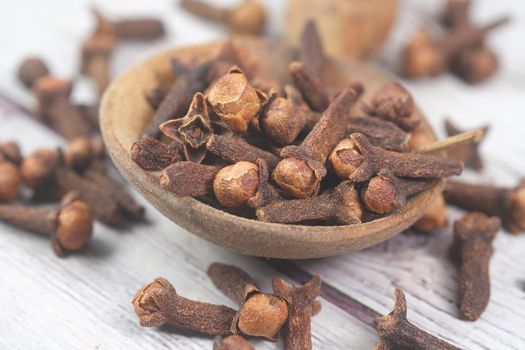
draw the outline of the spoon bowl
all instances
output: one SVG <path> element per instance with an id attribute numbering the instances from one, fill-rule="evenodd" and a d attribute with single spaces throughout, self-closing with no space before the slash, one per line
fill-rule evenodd
<path id="1" fill-rule="evenodd" d="M 191 197 L 178 197 L 159 186 L 159 172 L 148 172 L 143 170 L 131 160 L 130 151 L 132 144 L 141 137 L 154 113 L 144 97 L 148 89 L 159 86 L 168 86 L 173 78 L 169 61 L 175 57 L 183 61 L 212 58 L 220 49 L 222 42 L 206 44 L 170 50 L 159 54 L 135 66 L 113 82 L 104 95 L 100 111 L 100 124 L 107 149 L 117 168 L 127 181 L 164 215 L 188 231 L 216 244 L 243 254 L 272 258 L 298 259 L 317 258 L 338 255 L 363 249 L 378 244 L 398 234 L 416 222 L 430 206 L 433 200 L 442 190 L 442 182 L 410 199 L 404 207 L 386 217 L 362 224 L 346 226 L 319 226 L 291 225 L 268 223 L 237 216 L 215 208 Z M 281 44 L 265 39 L 235 38 L 236 45 L 244 48 L 253 58 L 268 57 L 256 67 L 258 76 L 286 81 L 287 64 L 291 59 L 291 50 Z M 390 77 L 361 63 L 350 61 L 334 61 L 328 79 L 333 87 L 341 86 L 351 80 L 360 80 L 364 82 L 366 91 L 362 99 L 365 103 L 382 84 L 392 81 Z M 435 137 L 425 120 L 418 130 L 431 142 Z"/>

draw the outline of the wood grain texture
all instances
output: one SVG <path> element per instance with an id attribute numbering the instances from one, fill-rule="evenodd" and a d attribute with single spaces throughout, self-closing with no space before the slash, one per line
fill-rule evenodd
<path id="1" fill-rule="evenodd" d="M 159 276 L 167 277 L 181 293 L 209 302 L 230 303 L 207 279 L 204 268 L 212 261 L 243 265 L 268 291 L 270 277 L 276 272 L 260 260 L 234 254 L 202 240 L 175 226 L 142 200 L 147 208 L 150 225 L 133 227 L 129 232 L 118 232 L 100 225 L 95 227 L 95 240 L 86 253 L 61 260 L 55 257 L 45 238 L 0 225 L 0 298 L 2 302 L 0 347 L 4 349 L 211 349 L 212 339 L 189 336 L 186 332 L 139 328 L 130 303 L 132 295 L 144 284 Z M 525 236 L 499 235 L 495 242 L 495 254 L 491 264 L 493 287 L 491 302 L 485 314 L 475 323 L 459 320 L 456 306 L 456 271 L 446 259 L 446 249 L 451 240 L 450 232 L 443 231 L 434 236 L 402 236 L 366 251 L 341 257 L 295 263 L 310 272 L 319 272 L 324 279 L 339 290 L 379 313 L 389 312 L 392 305 L 394 285 L 407 290 L 408 318 L 416 324 L 469 350 L 486 349 L 525 349 L 523 312 L 525 297 L 525 273 L 523 259 Z M 483 20 L 509 11 L 514 17 L 513 24 L 490 37 L 490 43 L 501 53 L 504 69 L 493 79 L 480 87 L 469 87 L 447 75 L 432 81 L 405 82 L 437 131 L 441 131 L 442 118 L 446 115 L 454 116 L 461 127 L 473 127 L 487 122 L 494 124 L 481 151 L 487 160 L 487 169 L 480 175 L 466 172 L 465 177 L 478 181 L 493 180 L 502 185 L 513 185 L 525 172 L 525 146 L 522 140 L 525 124 L 521 115 L 525 107 L 525 45 L 520 45 L 525 25 L 525 3 L 520 0 L 497 1 L 479 0 L 474 12 L 476 19 Z M 90 0 L 0 1 L 0 14 L 13 13 L 2 18 L 0 36 L 3 46 L 0 64 L 0 93 L 29 108 L 35 101 L 16 82 L 14 75 L 17 62 L 27 54 L 41 53 L 60 76 L 73 76 L 77 69 L 78 46 L 92 24 L 88 11 Z M 119 0 L 94 2 L 113 16 L 142 13 L 160 15 L 168 25 L 168 39 L 149 45 L 133 44 L 120 46 L 112 68 L 115 74 L 122 72 L 132 64 L 162 49 L 214 39 L 224 35 L 219 26 L 206 23 L 175 8 L 172 0 L 144 1 Z M 353 317 L 323 299 L 323 310 L 313 321 L 314 349 L 372 349 L 377 340 L 374 329 L 357 320 L 365 317 L 358 313 Z M 20 112 L 13 104 L 0 99 L 0 139 L 17 139 L 26 153 L 40 145 L 57 146 L 64 142 Z M 390 40 L 403 35 L 403 26 L 413 27 L 429 21 L 442 1 L 407 0 L 403 2 L 399 22 Z M 85 80 L 80 79 L 74 95 L 80 101 L 88 101 L 92 96 Z M 276 15 L 284 2 L 273 0 L 264 2 Z M 270 32 L 276 34 L 280 23 L 280 16 L 271 16 Z M 280 344 L 256 342 L 257 349 L 280 349 Z M 385 57 L 396 57 L 387 49 Z"/>

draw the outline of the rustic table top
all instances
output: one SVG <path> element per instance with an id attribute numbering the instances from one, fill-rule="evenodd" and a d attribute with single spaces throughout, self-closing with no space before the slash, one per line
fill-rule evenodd
<path id="1" fill-rule="evenodd" d="M 97 223 L 93 242 L 84 253 L 59 260 L 52 252 L 46 239 L 0 224 L 0 298 L 2 302 L 0 347 L 11 349 L 211 349 L 211 340 L 179 330 L 144 329 L 139 326 L 130 303 L 132 296 L 141 286 L 159 276 L 169 279 L 181 294 L 206 301 L 232 305 L 230 301 L 212 286 L 204 271 L 211 262 L 218 261 L 243 266 L 265 288 L 270 288 L 271 275 L 281 274 L 298 283 L 310 274 L 319 274 L 325 283 L 322 296 L 323 310 L 313 321 L 314 349 L 372 349 L 379 339 L 372 325 L 374 317 L 392 310 L 394 286 L 406 290 L 410 320 L 422 328 L 465 349 L 525 349 L 525 303 L 525 235 L 514 236 L 501 232 L 495 242 L 495 253 L 491 261 L 492 293 L 490 304 L 480 320 L 473 322 L 461 320 L 457 308 L 457 272 L 446 256 L 452 237 L 449 228 L 427 235 L 402 235 L 371 249 L 338 257 L 306 261 L 271 261 L 235 254 L 200 239 L 172 223 L 139 197 L 147 209 L 148 224 L 136 225 L 122 233 Z M 525 3 L 520 0 L 492 1 L 478 1 L 473 14 L 481 21 L 506 12 L 513 16 L 513 23 L 490 37 L 490 43 L 501 55 L 503 69 L 493 80 L 480 86 L 468 86 L 448 75 L 430 81 L 404 82 L 441 136 L 443 116 L 454 116 L 464 128 L 490 123 L 492 129 L 482 149 L 487 169 L 481 174 L 465 173 L 465 177 L 481 181 L 488 180 L 512 187 L 525 172 L 525 146 L 522 141 L 525 125 L 522 116 L 525 106 L 525 46 L 522 41 L 525 30 Z M 40 55 L 50 62 L 53 71 L 64 77 L 79 77 L 73 96 L 79 101 L 93 100 L 90 84 L 77 75 L 80 42 L 93 25 L 89 10 L 91 0 L 0 1 L 2 56 L 0 63 L 0 140 L 14 139 L 20 142 L 25 153 L 43 145 L 63 145 L 63 140 L 30 118 L 35 101 L 16 81 L 14 71 L 21 58 L 30 54 Z M 94 1 L 103 11 L 116 16 L 146 14 L 161 16 L 169 30 L 167 39 L 151 44 L 122 44 L 116 54 L 113 67 L 115 75 L 161 49 L 214 39 L 224 35 L 223 29 L 183 13 L 172 0 L 144 1 L 123 0 L 108 2 Z M 392 67 L 396 44 L 403 35 L 436 14 L 440 1 L 404 1 L 381 66 Z M 276 34 L 283 9 L 281 0 L 265 1 L 271 14 L 270 32 Z M 257 349 L 279 349 L 279 344 L 255 341 Z M 451 212 L 451 221 L 461 213 Z"/>

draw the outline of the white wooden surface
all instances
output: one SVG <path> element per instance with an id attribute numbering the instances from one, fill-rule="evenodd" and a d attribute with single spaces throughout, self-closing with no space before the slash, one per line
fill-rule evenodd
<path id="1" fill-rule="evenodd" d="M 100 225 L 96 225 L 94 241 L 85 253 L 62 259 L 55 258 L 46 239 L 0 224 L 0 349 L 211 349 L 211 340 L 178 330 L 143 329 L 139 326 L 130 304 L 131 297 L 137 289 L 157 276 L 163 276 L 170 280 L 181 294 L 210 302 L 231 303 L 212 286 L 205 274 L 206 265 L 214 261 L 228 262 L 242 266 L 267 288 L 274 271 L 265 261 L 232 253 L 197 238 L 170 222 L 143 201 L 151 224 L 134 226 L 129 231 L 119 232 Z M 496 251 L 492 261 L 492 300 L 485 314 L 475 323 L 459 320 L 456 305 L 456 271 L 446 258 L 451 236 L 448 229 L 428 236 L 402 235 L 384 244 L 365 251 L 339 257 L 312 261 L 297 261 L 292 264 L 312 273 L 319 273 L 324 281 L 377 313 L 386 313 L 391 309 L 393 286 L 403 287 L 407 293 L 410 319 L 420 326 L 466 349 L 525 349 L 525 315 L 525 265 L 523 261 L 525 236 L 512 236 L 501 233 L 495 241 Z M 513 24 L 490 37 L 491 45 L 500 52 L 504 68 L 496 78 L 482 86 L 470 87 L 447 75 L 431 81 L 405 82 L 438 131 L 444 115 L 454 116 L 465 127 L 491 123 L 491 132 L 483 150 L 488 167 L 481 175 L 466 173 L 466 177 L 489 180 L 511 186 L 525 173 L 525 147 L 523 143 L 525 99 L 525 3 L 521 0 L 489 1 L 479 1 L 473 15 L 481 21 L 502 13 L 511 13 L 514 17 Z M 19 111 L 9 100 L 30 108 L 35 101 L 15 82 L 14 71 L 21 58 L 29 54 L 39 54 L 51 63 L 53 71 L 62 76 L 77 75 L 78 47 L 93 23 L 88 12 L 90 1 L 40 0 L 0 1 L 0 41 L 2 45 L 0 64 L 0 100 L 0 139 L 17 139 L 26 153 L 41 145 L 59 145 L 63 141 Z M 171 0 L 154 1 L 116 0 L 95 2 L 110 15 L 150 14 L 162 17 L 168 27 L 168 39 L 152 44 L 122 44 L 117 53 L 114 66 L 115 75 L 138 61 L 163 48 L 210 40 L 225 34 L 220 27 L 199 20 L 180 11 Z M 354 311 L 347 312 L 323 299 L 323 311 L 313 321 L 314 345 L 316 349 L 371 349 L 378 340 L 374 330 Z M 396 44 L 403 35 L 435 14 L 440 2 L 410 0 L 403 5 L 399 20 L 380 65 L 393 68 Z M 278 33 L 282 1 L 265 1 L 273 16 L 269 29 L 274 36 Z M 89 101 L 92 97 L 89 84 L 80 79 L 75 92 L 77 100 Z M 256 342 L 257 349 L 278 349 L 280 344 Z"/>

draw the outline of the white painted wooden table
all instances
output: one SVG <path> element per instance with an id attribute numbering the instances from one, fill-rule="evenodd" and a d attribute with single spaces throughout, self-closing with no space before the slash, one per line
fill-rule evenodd
<path id="1" fill-rule="evenodd" d="M 525 265 L 523 261 L 525 249 L 525 235 L 513 236 L 502 233 L 496 239 L 494 256 L 491 263 L 493 285 L 491 303 L 481 319 L 474 323 L 460 320 L 456 305 L 457 273 L 446 258 L 452 232 L 445 230 L 426 236 L 402 235 L 369 250 L 334 258 L 295 262 L 267 261 L 235 254 L 201 240 L 167 220 L 141 199 L 151 224 L 135 226 L 122 233 L 97 224 L 93 243 L 85 253 L 61 259 L 55 257 L 44 238 L 0 224 L 0 349 L 211 349 L 211 340 L 204 337 L 189 337 L 187 332 L 179 330 L 144 329 L 139 327 L 130 303 L 132 295 L 143 285 L 158 276 L 163 276 L 172 282 L 181 294 L 210 302 L 232 304 L 208 282 L 205 270 L 210 262 L 219 261 L 243 266 L 266 288 L 270 287 L 270 277 L 279 271 L 298 281 L 307 273 L 319 273 L 328 286 L 323 293 L 323 311 L 313 319 L 314 348 L 319 349 L 372 349 L 378 338 L 371 324 L 373 316 L 391 311 L 393 287 L 398 286 L 406 290 L 409 307 L 409 319 L 421 327 L 466 349 L 525 349 Z M 512 186 L 525 172 L 525 147 L 522 141 L 525 130 L 525 4 L 522 0 L 478 1 L 474 14 L 478 20 L 491 19 L 495 14 L 509 13 L 514 16 L 513 24 L 490 37 L 491 44 L 501 55 L 504 68 L 490 83 L 475 87 L 467 86 L 448 75 L 431 81 L 405 82 L 437 130 L 441 131 L 442 117 L 452 115 L 466 128 L 489 122 L 492 130 L 482 150 L 488 167 L 481 175 L 466 173 L 466 177 Z M 15 80 L 14 70 L 21 58 L 29 54 L 39 54 L 49 61 L 54 72 L 65 77 L 77 75 L 79 44 L 93 24 L 88 11 L 90 1 L 40 0 L 0 1 L 0 40 L 2 44 L 0 64 L 0 140 L 17 139 L 26 153 L 42 145 L 60 145 L 63 141 L 29 118 L 19 106 L 30 108 L 34 102 Z M 113 73 L 118 74 L 134 63 L 161 49 L 209 40 L 223 35 L 224 31 L 218 26 L 201 21 L 180 11 L 171 0 L 144 1 L 127 0 L 95 1 L 109 15 L 149 14 L 162 17 L 169 29 L 168 39 L 154 44 L 122 44 L 116 55 Z M 400 37 L 435 14 L 440 1 L 405 1 L 381 65 L 391 67 L 395 44 Z M 270 32 L 277 35 L 283 6 L 281 0 L 266 1 L 271 17 Z M 79 101 L 89 101 L 92 97 L 89 86 L 81 78 L 74 94 Z M 256 341 L 257 349 L 278 349 L 280 344 Z"/>

